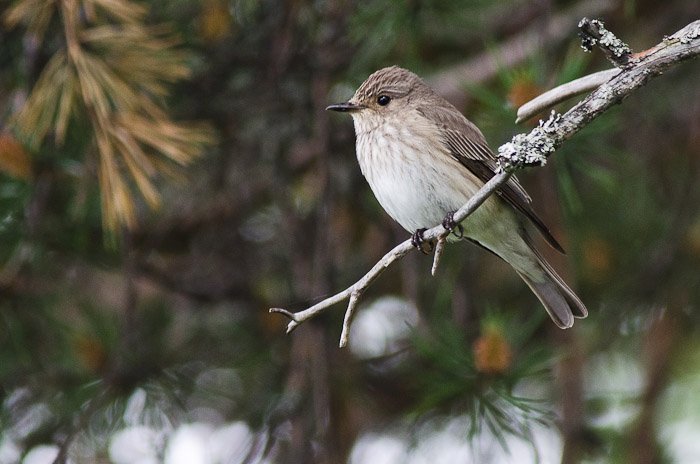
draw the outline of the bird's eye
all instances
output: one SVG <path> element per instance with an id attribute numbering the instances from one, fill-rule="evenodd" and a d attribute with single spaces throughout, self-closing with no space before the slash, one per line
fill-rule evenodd
<path id="1" fill-rule="evenodd" d="M 389 96 L 385 95 L 381 95 L 377 98 L 377 102 L 380 106 L 384 106 L 388 105 L 391 100 L 391 99 Z"/>

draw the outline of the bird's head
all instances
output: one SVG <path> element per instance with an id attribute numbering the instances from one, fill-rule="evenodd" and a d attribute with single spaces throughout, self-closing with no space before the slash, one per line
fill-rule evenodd
<path id="1" fill-rule="evenodd" d="M 412 72 L 397 66 L 391 66 L 377 71 L 370 75 L 361 85 L 349 101 L 328 106 L 327 110 L 350 113 L 356 121 L 361 120 L 380 120 L 401 115 L 415 107 L 422 99 L 429 98 L 435 93 L 426 85 L 422 79 Z"/>

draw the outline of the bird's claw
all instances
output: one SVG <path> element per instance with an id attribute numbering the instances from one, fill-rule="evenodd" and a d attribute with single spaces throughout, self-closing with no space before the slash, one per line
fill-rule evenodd
<path id="1" fill-rule="evenodd" d="M 424 254 L 428 255 L 433 249 L 432 242 L 426 241 L 423 237 L 423 233 L 428 229 L 424 228 L 415 230 L 411 237 L 411 244 L 420 251 Z M 426 242 L 429 248 L 426 251 Z"/>
<path id="2" fill-rule="evenodd" d="M 456 237 L 460 239 L 464 237 L 464 229 L 462 225 L 455 222 L 454 219 L 454 211 L 450 211 L 452 212 L 448 212 L 442 222 L 442 226 L 448 231 L 448 236 L 450 232 Z"/>

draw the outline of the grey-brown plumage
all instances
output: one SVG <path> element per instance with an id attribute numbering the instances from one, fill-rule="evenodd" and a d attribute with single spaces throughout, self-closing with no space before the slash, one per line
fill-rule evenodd
<path id="1" fill-rule="evenodd" d="M 458 209 L 486 182 L 495 175 L 497 162 L 481 132 L 452 105 L 437 94 L 415 74 L 399 67 L 394 66 L 372 73 L 347 103 L 328 106 L 330 110 L 349 112 L 353 117 L 357 139 L 357 157 L 362 172 L 380 203 L 390 216 L 410 232 L 440 224 L 447 214 Z M 524 219 L 529 220 L 555 249 L 564 251 L 532 208 L 530 198 L 514 176 L 493 196 L 462 223 L 465 238 L 477 243 L 508 262 L 538 297 L 556 324 L 563 328 L 571 327 L 575 317 L 586 317 L 587 311 L 584 305 L 531 244 L 523 226 Z"/>

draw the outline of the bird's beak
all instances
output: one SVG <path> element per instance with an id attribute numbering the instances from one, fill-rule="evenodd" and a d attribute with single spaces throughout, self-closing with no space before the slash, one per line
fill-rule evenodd
<path id="1" fill-rule="evenodd" d="M 358 111 L 366 107 L 349 101 L 344 103 L 334 104 L 327 107 L 326 110 L 341 112 L 353 112 Z"/>

